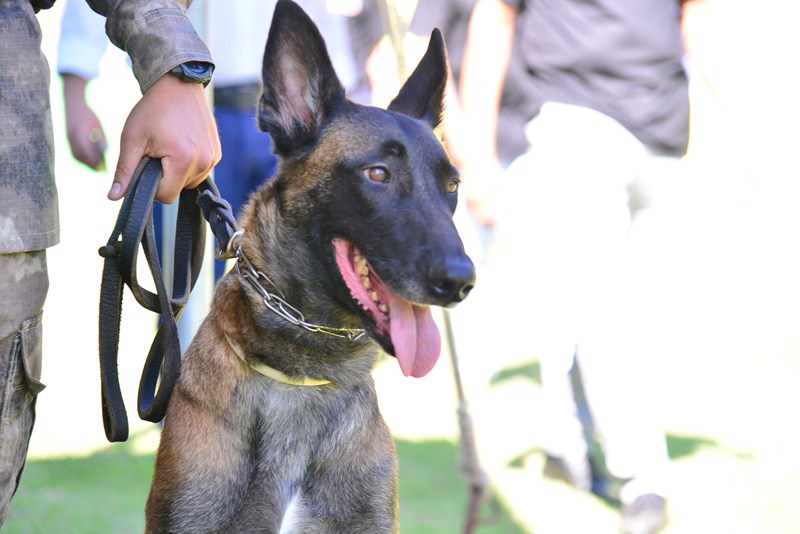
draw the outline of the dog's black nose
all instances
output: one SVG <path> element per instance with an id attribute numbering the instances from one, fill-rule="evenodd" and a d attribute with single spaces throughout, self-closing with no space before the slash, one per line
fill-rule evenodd
<path id="1" fill-rule="evenodd" d="M 447 257 L 431 266 L 429 277 L 430 288 L 435 297 L 440 300 L 443 306 L 451 306 L 464 300 L 475 285 L 475 271 L 474 266 L 469 258 L 464 256 Z"/>

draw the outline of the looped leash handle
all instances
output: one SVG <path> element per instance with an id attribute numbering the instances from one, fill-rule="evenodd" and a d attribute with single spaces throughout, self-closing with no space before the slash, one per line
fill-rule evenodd
<path id="1" fill-rule="evenodd" d="M 128 422 L 120 387 L 117 366 L 123 285 L 128 285 L 138 304 L 161 315 L 161 325 L 148 354 L 141 377 L 138 398 L 138 413 L 142 419 L 158 423 L 163 418 L 167 404 L 180 371 L 181 355 L 177 327 L 177 321 L 197 280 L 203 259 L 205 236 L 205 226 L 202 213 L 198 206 L 198 190 L 183 190 L 180 197 L 176 227 L 174 272 L 172 294 L 168 296 L 154 236 L 153 209 L 155 193 L 162 176 L 161 160 L 145 157 L 137 168 L 109 240 L 98 252 L 105 259 L 101 287 L 99 331 L 102 412 L 107 439 L 112 442 L 125 441 L 128 436 Z M 156 288 L 155 294 L 139 286 L 137 276 L 137 260 L 140 243 Z M 216 191 L 216 187 L 209 177 L 207 187 Z"/>

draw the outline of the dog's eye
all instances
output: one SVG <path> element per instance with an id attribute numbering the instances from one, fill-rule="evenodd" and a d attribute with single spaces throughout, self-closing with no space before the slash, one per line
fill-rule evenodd
<path id="1" fill-rule="evenodd" d="M 458 188 L 459 188 L 460 180 L 457 178 L 452 178 L 448 180 L 447 187 L 447 192 L 449 193 L 453 193 L 457 192 Z"/>
<path id="2" fill-rule="evenodd" d="M 376 182 L 383 183 L 389 180 L 389 172 L 386 168 L 377 166 L 365 168 L 363 172 L 366 177 L 371 180 Z"/>

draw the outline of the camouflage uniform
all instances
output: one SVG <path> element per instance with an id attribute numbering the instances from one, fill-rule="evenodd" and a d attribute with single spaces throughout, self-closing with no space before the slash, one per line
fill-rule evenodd
<path id="1" fill-rule="evenodd" d="M 36 396 L 45 386 L 40 382 L 42 310 L 48 288 L 45 250 L 59 241 L 58 211 L 54 173 L 53 133 L 49 101 L 49 67 L 41 49 L 41 31 L 30 0 L 0 0 L 0 527 L 5 520 L 10 500 L 15 491 L 22 471 L 35 415 L 34 410 Z M 182 62 L 212 60 L 184 13 L 191 0 L 87 0 L 96 12 L 109 16 L 106 28 L 112 42 L 130 54 L 135 75 L 143 93 L 162 75 Z"/>

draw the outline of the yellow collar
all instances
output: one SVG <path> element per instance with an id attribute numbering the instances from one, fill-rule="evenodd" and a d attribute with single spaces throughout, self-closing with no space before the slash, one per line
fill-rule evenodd
<path id="1" fill-rule="evenodd" d="M 263 363 L 252 363 L 247 361 L 239 346 L 232 342 L 232 341 L 226 334 L 226 338 L 229 344 L 238 357 L 252 369 L 257 372 L 271 379 L 285 384 L 297 386 L 320 386 L 330 384 L 330 380 L 323 380 L 306 377 L 298 378 L 291 377 L 278 370 L 271 367 Z"/>

